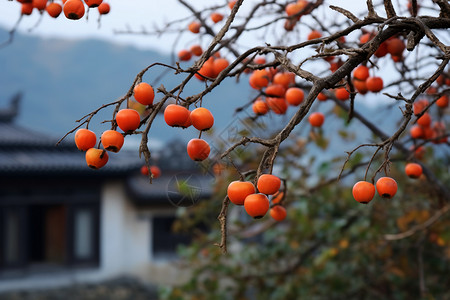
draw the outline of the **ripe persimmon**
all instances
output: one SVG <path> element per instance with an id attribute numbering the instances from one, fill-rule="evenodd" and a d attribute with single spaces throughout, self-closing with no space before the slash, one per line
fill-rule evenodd
<path id="1" fill-rule="evenodd" d="M 424 132 L 423 128 L 417 125 L 415 125 L 410 128 L 410 134 L 413 139 L 420 139 L 424 137 Z"/>
<path id="2" fill-rule="evenodd" d="M 225 58 L 218 58 L 213 61 L 213 68 L 214 74 L 213 76 L 214 78 L 218 76 L 220 72 L 221 72 L 230 65 L 227 59 Z"/>
<path id="3" fill-rule="evenodd" d="M 86 151 L 85 159 L 88 166 L 93 169 L 99 169 L 105 165 L 108 161 L 109 158 L 106 150 L 94 148 L 91 148 Z"/>
<path id="4" fill-rule="evenodd" d="M 77 20 L 83 17 L 85 13 L 85 8 L 83 2 L 80 0 L 67 0 L 64 4 L 63 9 L 65 16 L 69 19 L 73 20 Z"/>
<path id="5" fill-rule="evenodd" d="M 391 199 L 396 194 L 397 190 L 397 184 L 395 180 L 393 178 L 389 177 L 382 177 L 377 180 L 376 184 L 376 188 L 379 195 L 384 198 Z"/>
<path id="6" fill-rule="evenodd" d="M 383 88 L 383 81 L 381 77 L 374 76 L 366 79 L 366 85 L 368 90 L 375 93 L 381 91 Z"/>
<path id="7" fill-rule="evenodd" d="M 285 97 L 286 90 L 283 85 L 277 84 L 271 84 L 267 86 L 265 90 L 265 94 L 270 97 Z"/>
<path id="8" fill-rule="evenodd" d="M 178 57 L 180 60 L 181 61 L 189 61 L 191 59 L 192 55 L 193 54 L 189 51 L 185 49 L 183 49 L 178 52 Z"/>
<path id="9" fill-rule="evenodd" d="M 264 194 L 271 195 L 277 193 L 280 188 L 281 184 L 281 180 L 277 176 L 270 174 L 262 174 L 258 179 L 257 183 L 257 187 L 259 192 Z"/>
<path id="10" fill-rule="evenodd" d="M 365 81 L 370 75 L 369 73 L 369 69 L 368 67 L 364 65 L 361 65 L 354 69 L 353 73 L 353 77 L 361 81 Z"/>
<path id="11" fill-rule="evenodd" d="M 318 100 L 321 101 L 326 101 L 328 98 L 324 93 L 320 92 L 317 97 Z"/>
<path id="12" fill-rule="evenodd" d="M 423 127 L 429 127 L 431 124 L 431 117 L 429 113 L 427 112 L 426 111 L 421 117 L 417 119 L 417 124 Z"/>
<path id="13" fill-rule="evenodd" d="M 311 125 L 311 126 L 316 127 L 321 127 L 324 122 L 325 118 L 323 114 L 319 112 L 314 112 L 309 116 L 308 120 Z"/>
<path id="14" fill-rule="evenodd" d="M 429 104 L 428 100 L 424 99 L 420 99 L 416 101 L 415 101 L 413 105 L 413 111 L 415 115 L 419 115 Z"/>
<path id="15" fill-rule="evenodd" d="M 193 45 L 190 47 L 190 51 L 193 55 L 197 56 L 201 56 L 203 52 L 203 50 L 200 45 Z"/>
<path id="16" fill-rule="evenodd" d="M 101 142 L 104 148 L 109 151 L 117 153 L 118 152 L 119 152 L 122 147 L 124 143 L 124 138 L 123 134 L 119 133 L 118 131 L 112 130 L 108 130 L 104 132 L 103 133 L 101 137 Z"/>
<path id="17" fill-rule="evenodd" d="M 201 107 L 194 109 L 190 114 L 190 119 L 193 126 L 197 129 L 201 131 L 209 130 L 212 127 L 214 123 L 214 118 L 211 112 L 207 109 L 203 107 Z"/>
<path id="18" fill-rule="evenodd" d="M 209 155 L 210 153 L 210 147 L 208 143 L 202 139 L 195 138 L 190 140 L 187 145 L 187 152 L 190 158 L 195 161 L 202 161 L 206 159 Z"/>
<path id="19" fill-rule="evenodd" d="M 161 171 L 159 167 L 155 165 L 151 165 L 153 166 L 150 166 L 150 171 L 152 175 L 155 179 L 161 176 Z"/>
<path id="20" fill-rule="evenodd" d="M 268 199 L 266 195 L 258 193 L 259 194 L 251 194 L 246 197 L 244 201 L 244 207 L 246 212 L 252 217 L 256 219 L 258 219 L 262 218 L 266 214 L 270 207 L 270 204 Z"/>
<path id="21" fill-rule="evenodd" d="M 353 186 L 352 190 L 352 194 L 355 200 L 361 203 L 366 204 L 370 202 L 373 198 L 375 194 L 375 188 L 373 184 L 369 182 L 365 181 L 359 181 Z"/>
<path id="22" fill-rule="evenodd" d="M 236 205 L 244 205 L 244 201 L 247 196 L 256 192 L 256 190 L 253 184 L 253 183 L 246 181 L 233 181 L 228 185 L 227 192 L 228 197 L 230 201 Z"/>
<path id="23" fill-rule="evenodd" d="M 210 16 L 211 20 L 215 23 L 217 23 L 223 20 L 224 16 L 220 13 L 216 12 L 212 12 Z"/>
<path id="24" fill-rule="evenodd" d="M 414 179 L 420 177 L 423 171 L 422 167 L 420 164 L 416 163 L 407 163 L 405 167 L 405 172 L 407 176 Z"/>
<path id="25" fill-rule="evenodd" d="M 237 0 L 232 0 L 228 2 L 228 6 L 231 10 L 233 8 L 236 3 Z"/>
<path id="26" fill-rule="evenodd" d="M 195 21 L 191 22 L 188 26 L 189 31 L 191 31 L 191 32 L 196 34 L 200 32 L 200 30 L 201 24 L 199 22 Z"/>
<path id="27" fill-rule="evenodd" d="M 110 11 L 110 5 L 108 3 L 104 2 L 102 2 L 98 7 L 99 14 L 101 15 L 105 15 L 109 13 Z"/>
<path id="28" fill-rule="evenodd" d="M 308 34 L 307 39 L 308 40 L 312 40 L 317 38 L 321 38 L 322 36 L 321 32 L 316 30 L 313 30 Z"/>
<path id="29" fill-rule="evenodd" d="M 92 131 L 87 129 L 81 128 L 76 131 L 74 139 L 77 147 L 80 151 L 85 151 L 89 149 L 94 147 L 96 144 L 96 138 L 97 140 L 95 133 Z"/>
<path id="30" fill-rule="evenodd" d="M 198 79 L 202 81 L 207 80 L 203 77 L 213 78 L 215 77 L 214 64 L 214 60 L 215 59 L 211 58 L 207 60 L 198 71 L 199 74 L 196 73 L 195 76 Z"/>
<path id="31" fill-rule="evenodd" d="M 135 98 L 137 102 L 141 103 L 143 105 L 151 105 L 153 104 L 154 96 L 154 91 L 153 87 L 149 84 L 145 82 L 141 82 L 135 86 L 133 90 L 134 94 L 134 98 Z"/>
<path id="32" fill-rule="evenodd" d="M 275 84 L 279 84 L 283 86 L 287 89 L 291 85 L 295 83 L 295 74 L 291 72 L 278 72 L 280 73 L 276 73 L 273 78 L 273 83 Z"/>
<path id="33" fill-rule="evenodd" d="M 189 122 L 190 124 L 190 111 L 186 108 L 182 106 L 174 104 L 170 104 L 165 108 L 164 113 L 164 117 L 165 121 L 169 126 L 176 127 L 181 127 L 186 128 L 188 124 Z"/>
<path id="34" fill-rule="evenodd" d="M 335 89 L 335 95 L 338 100 L 344 101 L 349 99 L 350 95 L 350 93 L 345 89 L 347 88 L 342 87 L 340 88 Z"/>
<path id="35" fill-rule="evenodd" d="M 60 15 L 62 11 L 62 6 L 58 3 L 54 2 L 50 2 L 46 7 L 46 10 L 49 15 L 54 18 L 56 18 Z"/>
<path id="36" fill-rule="evenodd" d="M 45 9 L 47 5 L 47 0 L 32 0 L 33 7 L 41 11 Z"/>
<path id="37" fill-rule="evenodd" d="M 136 110 L 132 109 L 123 109 L 118 111 L 115 118 L 118 126 L 121 129 L 125 132 L 132 131 L 136 130 L 139 127 L 140 123 L 140 116 L 138 112 Z"/>
<path id="38" fill-rule="evenodd" d="M 286 209 L 282 206 L 280 205 L 276 205 L 271 208 L 269 213 L 272 218 L 277 221 L 282 221 L 286 218 L 287 214 L 287 213 Z"/>
<path id="39" fill-rule="evenodd" d="M 387 42 L 385 41 L 384 43 L 383 41 L 375 52 L 374 55 L 379 58 L 386 56 L 388 52 L 387 46 Z"/>
<path id="40" fill-rule="evenodd" d="M 355 78 L 352 82 L 355 88 L 359 93 L 364 95 L 365 94 L 368 92 L 367 86 L 365 81 L 361 80 L 359 80 Z"/>
<path id="41" fill-rule="evenodd" d="M 397 38 L 392 38 L 386 41 L 387 45 L 387 51 L 393 56 L 401 56 L 405 48 L 406 48 L 404 43 L 401 39 Z"/>
<path id="42" fill-rule="evenodd" d="M 29 3 L 22 3 L 21 6 L 21 14 L 24 15 L 31 15 L 34 7 L 33 6 L 31 2 Z"/>
<path id="43" fill-rule="evenodd" d="M 444 108 L 448 107 L 449 103 L 449 99 L 447 95 L 445 95 L 441 96 L 436 102 L 436 105 L 440 108 Z"/>
<path id="44" fill-rule="evenodd" d="M 253 71 L 249 78 L 249 83 L 252 88 L 257 89 L 262 89 L 262 88 L 267 86 L 269 82 L 269 75 L 267 70 L 263 69 L 259 70 L 257 70 Z"/>
<path id="45" fill-rule="evenodd" d="M 97 7 L 104 1 L 102 0 L 84 0 L 84 1 L 88 7 L 93 8 Z"/>
<path id="46" fill-rule="evenodd" d="M 272 204 L 276 204 L 280 203 L 284 196 L 284 192 L 283 191 L 279 191 L 273 195 L 271 199 Z"/>
<path id="47" fill-rule="evenodd" d="M 267 103 L 263 100 L 260 97 L 253 102 L 252 108 L 253 112 L 257 115 L 265 115 L 269 111 L 269 107 Z"/>
<path id="48" fill-rule="evenodd" d="M 276 114 L 284 114 L 287 110 L 288 106 L 286 101 L 284 98 L 272 97 L 267 97 L 266 100 L 267 103 L 269 108 Z"/>
<path id="49" fill-rule="evenodd" d="M 297 106 L 301 104 L 304 99 L 304 93 L 302 89 L 296 87 L 292 87 L 288 89 L 287 90 L 285 94 L 285 98 L 288 104 L 293 106 Z"/>

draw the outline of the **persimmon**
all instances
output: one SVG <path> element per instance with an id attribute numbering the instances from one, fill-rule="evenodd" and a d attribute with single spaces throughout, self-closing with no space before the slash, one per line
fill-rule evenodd
<path id="1" fill-rule="evenodd" d="M 155 179 L 160 177 L 161 175 L 161 171 L 159 167 L 155 165 L 151 165 L 153 166 L 150 166 L 150 171 L 152 175 Z"/>
<path id="2" fill-rule="evenodd" d="M 421 117 L 417 119 L 417 124 L 418 124 L 423 127 L 429 127 L 431 124 L 431 118 L 430 114 L 426 112 Z"/>
<path id="3" fill-rule="evenodd" d="M 397 38 L 392 38 L 386 41 L 387 45 L 387 51 L 393 56 L 401 56 L 405 48 L 406 48 L 404 43 L 401 39 Z"/>
<path id="4" fill-rule="evenodd" d="M 436 105 L 440 108 L 444 108 L 448 107 L 449 103 L 449 99 L 447 95 L 445 95 L 441 96 L 436 102 Z"/>
<path id="5" fill-rule="evenodd" d="M 187 151 L 188 155 L 192 160 L 197 161 L 202 161 L 206 159 L 209 156 L 210 152 L 210 147 L 208 143 L 202 139 L 195 138 L 190 140 L 187 145 Z"/>
<path id="6" fill-rule="evenodd" d="M 201 131 L 205 131 L 210 129 L 213 126 L 214 122 L 214 118 L 211 112 L 207 109 L 203 107 L 199 107 L 190 112 L 190 119 L 193 126 L 197 129 Z"/>
<path id="7" fill-rule="evenodd" d="M 231 10 L 233 8 L 236 3 L 237 0 L 232 0 L 228 2 L 228 6 Z"/>
<path id="8" fill-rule="evenodd" d="M 196 73 L 195 76 L 198 79 L 202 81 L 207 80 L 203 77 L 214 78 L 215 76 L 215 75 L 213 59 L 208 59 L 202 66 L 199 70 L 198 72 L 199 74 Z"/>
<path id="9" fill-rule="evenodd" d="M 229 66 L 229 63 L 227 59 L 223 58 L 218 58 L 213 61 L 213 69 L 214 73 L 213 77 L 217 77 L 223 70 Z"/>
<path id="10" fill-rule="evenodd" d="M 246 197 L 244 201 L 244 208 L 247 213 L 247 214 L 256 219 L 259 219 L 265 216 L 270 207 L 270 204 L 268 199 L 266 195 L 258 193 L 259 194 L 251 194 Z"/>
<path id="11" fill-rule="evenodd" d="M 292 16 L 298 14 L 303 8 L 297 3 L 288 3 L 285 8 L 285 12 L 287 15 L 288 16 Z M 296 16 L 298 21 L 300 18 L 300 16 Z"/>
<path id="12" fill-rule="evenodd" d="M 265 94 L 270 97 L 284 97 L 286 92 L 286 90 L 283 85 L 277 84 L 271 84 L 267 86 L 265 90 Z"/>
<path id="13" fill-rule="evenodd" d="M 85 8 L 83 2 L 80 0 L 67 0 L 64 4 L 63 9 L 65 16 L 69 19 L 73 20 L 77 20 L 83 17 L 85 13 Z"/>
<path id="14" fill-rule="evenodd" d="M 319 112 L 314 112 L 309 116 L 308 120 L 310 124 L 314 127 L 321 127 L 324 122 L 325 118 L 323 114 Z"/>
<path id="15" fill-rule="evenodd" d="M 186 126 L 185 126 L 190 118 L 190 111 L 186 108 L 182 106 L 174 104 L 170 104 L 165 108 L 164 113 L 164 117 L 165 121 L 169 126 L 174 127 L 182 127 L 186 128 Z"/>
<path id="16" fill-rule="evenodd" d="M 99 169 L 103 167 L 108 161 L 109 157 L 107 151 L 100 149 L 95 148 L 91 148 L 86 151 L 85 159 L 88 166 L 93 169 Z"/>
<path id="17" fill-rule="evenodd" d="M 384 198 L 391 199 L 396 194 L 397 190 L 397 184 L 395 180 L 393 178 L 389 177 L 382 177 L 377 180 L 376 184 L 376 188 L 379 195 Z"/>
<path id="18" fill-rule="evenodd" d="M 370 33 L 366 33 L 362 35 L 361 36 L 359 40 L 360 42 L 360 44 L 364 44 L 370 41 L 375 35 L 373 32 L 368 32 Z"/>
<path id="19" fill-rule="evenodd" d="M 141 82 L 134 87 L 133 91 L 135 100 L 143 105 L 151 105 L 153 104 L 154 96 L 154 91 L 153 87 L 149 84 L 145 82 Z"/>
<path id="20" fill-rule="evenodd" d="M 200 32 L 201 24 L 199 22 L 195 21 L 191 22 L 188 26 L 189 31 L 191 31 L 191 32 L 196 34 Z"/>
<path id="21" fill-rule="evenodd" d="M 149 175 L 149 169 L 147 165 L 143 165 L 140 170 L 140 171 L 142 175 L 147 176 Z"/>
<path id="22" fill-rule="evenodd" d="M 368 89 L 365 81 L 356 79 L 355 78 L 352 82 L 355 88 L 359 93 L 364 95 L 365 94 L 368 92 Z"/>
<path id="23" fill-rule="evenodd" d="M 424 99 L 420 99 L 416 101 L 415 101 L 413 105 L 413 111 L 415 115 L 418 115 L 423 112 L 423 111 L 429 104 L 428 100 Z"/>
<path id="24" fill-rule="evenodd" d="M 416 163 L 407 163 L 405 166 L 405 172 L 408 177 L 413 178 L 419 178 L 421 175 L 423 171 L 422 167 L 420 164 Z"/>
<path id="25" fill-rule="evenodd" d="M 84 0 L 84 1 L 88 7 L 93 8 L 97 7 L 104 1 L 102 0 Z"/>
<path id="26" fill-rule="evenodd" d="M 286 101 L 284 98 L 274 97 L 267 97 L 266 100 L 268 107 L 276 114 L 282 114 L 286 113 L 288 106 Z"/>
<path id="27" fill-rule="evenodd" d="M 220 13 L 216 12 L 212 12 L 210 16 L 211 20 L 215 23 L 217 23 L 223 20 L 224 16 Z"/>
<path id="28" fill-rule="evenodd" d="M 285 26 L 283 26 L 286 31 L 292 31 L 294 28 L 297 22 L 297 20 L 293 19 L 286 19 L 284 25 Z"/>
<path id="29" fill-rule="evenodd" d="M 366 85 L 368 90 L 376 93 L 382 90 L 383 88 L 383 81 L 381 77 L 374 76 L 366 79 Z"/>
<path id="30" fill-rule="evenodd" d="M 108 3 L 104 2 L 102 2 L 98 7 L 99 14 L 101 15 L 105 15 L 109 13 L 110 11 L 110 5 Z"/>
<path id="31" fill-rule="evenodd" d="M 361 81 L 365 81 L 370 75 L 369 73 L 369 69 L 368 67 L 364 65 L 361 65 L 359 66 L 353 70 L 353 77 Z"/>
<path id="32" fill-rule="evenodd" d="M 253 194 L 256 192 L 255 186 L 251 182 L 247 181 L 233 181 L 228 185 L 227 192 L 228 197 L 230 201 L 236 205 L 244 205 L 244 201 L 248 195 Z"/>
<path id="33" fill-rule="evenodd" d="M 292 87 L 288 89 L 287 90 L 285 94 L 285 98 L 288 104 L 293 106 L 297 106 L 301 104 L 304 99 L 304 93 L 302 89 L 296 87 Z"/>
<path id="34" fill-rule="evenodd" d="M 420 139 L 424 137 L 424 132 L 423 128 L 417 125 L 415 125 L 410 128 L 410 134 L 413 139 Z"/>
<path id="35" fill-rule="evenodd" d="M 249 78 L 249 83 L 252 88 L 257 89 L 261 89 L 269 84 L 269 75 L 267 70 L 263 69 L 259 70 L 257 70 L 253 71 Z"/>
<path id="36" fill-rule="evenodd" d="M 277 176 L 270 174 L 262 174 L 258 179 L 257 184 L 257 188 L 260 193 L 266 194 L 268 195 L 272 195 L 278 192 L 280 188 L 281 184 L 281 180 Z"/>
<path id="37" fill-rule="evenodd" d="M 259 56 L 257 57 L 252 61 L 256 64 L 260 64 L 259 65 L 267 63 L 266 62 L 266 60 L 264 56 Z"/>
<path id="38" fill-rule="evenodd" d="M 45 9 L 47 5 L 47 0 L 32 0 L 32 3 L 33 7 L 41 11 Z"/>
<path id="39" fill-rule="evenodd" d="M 253 112 L 257 115 L 265 115 L 269 111 L 269 107 L 267 103 L 263 100 L 260 97 L 253 102 L 252 108 Z"/>
<path id="40" fill-rule="evenodd" d="M 385 41 L 384 43 L 383 41 L 375 52 L 374 55 L 379 58 L 386 56 L 388 52 L 387 46 L 387 42 Z"/>
<path id="41" fill-rule="evenodd" d="M 140 116 L 138 112 L 136 110 L 132 109 L 123 109 L 118 111 L 115 118 L 118 126 L 121 129 L 125 132 L 132 131 L 136 130 L 139 127 L 140 123 Z"/>
<path id="42" fill-rule="evenodd" d="M 275 74 L 275 76 L 273 78 L 273 83 L 275 84 L 279 84 L 283 86 L 287 89 L 291 85 L 295 83 L 295 74 L 290 72 L 282 72 Z"/>
<path id="43" fill-rule="evenodd" d="M 51 2 L 46 6 L 46 10 L 49 15 L 54 18 L 56 18 L 60 15 L 62 11 L 62 7 L 59 3 Z"/>
<path id="44" fill-rule="evenodd" d="M 372 183 L 365 181 L 359 181 L 353 186 L 352 190 L 352 194 L 355 200 L 361 203 L 366 204 L 370 202 L 373 198 L 375 194 L 375 187 Z"/>
<path id="45" fill-rule="evenodd" d="M 323 37 L 322 36 L 321 32 L 320 32 L 316 30 L 312 30 L 309 34 L 308 33 L 307 40 L 311 40 L 319 38 Z"/>
<path id="46" fill-rule="evenodd" d="M 201 56 L 203 52 L 203 50 L 201 46 L 199 45 L 193 45 L 190 47 L 190 51 L 193 55 L 197 56 Z"/>
<path id="47" fill-rule="evenodd" d="M 178 58 L 182 61 L 189 61 L 191 59 L 192 55 L 193 54 L 189 51 L 185 49 L 183 49 L 178 52 Z"/>
<path id="48" fill-rule="evenodd" d="M 350 93 L 345 89 L 347 88 L 342 87 L 340 88 L 335 89 L 335 95 L 338 100 L 344 101 L 349 99 L 350 95 Z"/>
<path id="49" fill-rule="evenodd" d="M 321 101 L 326 101 L 328 98 L 324 93 L 320 92 L 317 97 L 318 100 Z"/>
<path id="50" fill-rule="evenodd" d="M 107 130 L 102 134 L 101 138 L 101 142 L 104 148 L 109 151 L 117 153 L 118 152 L 119 152 L 122 147 L 124 143 L 124 138 L 123 134 L 119 133 L 118 131 L 112 130 Z"/>
<path id="51" fill-rule="evenodd" d="M 81 128 L 76 131 L 74 139 L 77 147 L 80 151 L 85 151 L 89 149 L 94 147 L 96 144 L 97 139 L 95 133 L 92 131 L 87 129 Z"/>
<path id="52" fill-rule="evenodd" d="M 33 8 L 34 8 L 32 3 L 22 3 L 21 6 L 21 14 L 24 15 L 31 15 L 33 10 Z"/>
<path id="53" fill-rule="evenodd" d="M 286 218 L 287 214 L 287 213 L 286 209 L 283 206 L 279 205 L 278 205 L 271 207 L 269 212 L 271 217 L 275 220 L 278 221 L 282 221 Z"/>

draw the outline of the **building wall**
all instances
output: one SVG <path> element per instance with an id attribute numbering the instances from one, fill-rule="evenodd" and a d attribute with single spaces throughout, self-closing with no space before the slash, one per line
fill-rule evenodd
<path id="1" fill-rule="evenodd" d="M 108 182 L 103 185 L 101 195 L 100 224 L 100 260 L 99 267 L 90 269 L 82 268 L 67 268 L 60 271 L 30 274 L 31 273 L 19 274 L 15 277 L 0 280 L 0 291 L 42 288 L 48 288 L 87 282 L 96 282 L 124 275 L 134 275 L 144 281 L 156 284 L 167 284 L 178 283 L 187 279 L 188 273 L 179 271 L 174 261 L 158 260 L 153 257 L 151 252 L 152 246 L 152 220 L 155 215 L 174 215 L 174 209 L 143 209 L 135 207 L 130 199 L 126 195 L 123 181 L 118 180 Z"/>

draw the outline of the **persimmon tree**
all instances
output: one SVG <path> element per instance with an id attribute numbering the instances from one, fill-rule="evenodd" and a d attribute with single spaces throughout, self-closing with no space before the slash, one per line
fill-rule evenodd
<path id="1" fill-rule="evenodd" d="M 186 156 L 214 170 L 217 177 L 214 197 L 188 209 L 180 227 L 189 228 L 199 220 L 211 220 L 218 227 L 181 251 L 191 263 L 192 279 L 183 286 L 164 291 L 164 296 L 171 299 L 185 298 L 210 299 L 214 295 L 219 299 L 256 298 L 260 299 L 335 298 L 382 298 L 449 297 L 450 239 L 449 233 L 448 118 L 450 39 L 450 4 L 446 0 L 377 1 L 367 0 L 364 12 L 356 12 L 319 0 L 216 1 L 208 7 L 197 7 L 195 1 L 177 0 L 189 13 L 185 18 L 164 24 L 160 28 L 120 32 L 167 35 L 173 33 L 192 36 L 193 43 L 183 50 L 175 44 L 176 59 L 173 65 L 154 62 L 137 74 L 124 97 L 102 106 L 78 120 L 79 125 L 67 134 L 86 130 L 99 111 L 111 109 L 111 131 L 122 129 L 122 136 L 141 135 L 139 153 L 144 156 L 151 183 L 149 140 L 157 115 L 162 113 L 168 126 L 185 128 L 193 126 L 199 131 L 186 146 Z M 236 110 L 251 128 L 265 128 L 244 133 L 225 148 L 210 135 L 210 143 L 203 138 L 214 125 L 214 114 L 221 113 L 201 107 L 225 80 L 246 81 L 255 92 Z M 179 84 L 170 88 L 158 82 L 144 83 L 144 77 L 159 78 L 161 68 L 177 76 Z M 108 149 L 99 145 L 97 151 L 87 153 L 96 169 L 104 164 Z M 199 80 L 205 84 L 198 93 L 188 94 L 185 89 Z M 337 142 L 348 146 L 345 153 L 332 151 Z M 372 110 L 364 109 L 363 101 L 378 101 Z M 221 153 L 213 157 L 210 144 Z M 82 150 L 90 141 L 80 141 Z M 141 113 L 137 119 L 135 109 Z"/>

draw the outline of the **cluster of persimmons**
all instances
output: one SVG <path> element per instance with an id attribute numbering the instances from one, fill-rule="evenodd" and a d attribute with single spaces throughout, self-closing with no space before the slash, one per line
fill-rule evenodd
<path id="1" fill-rule="evenodd" d="M 100 15 L 104 15 L 110 13 L 110 4 L 101 0 L 84 0 L 84 2 L 81 0 L 63 0 L 59 3 L 55 1 L 39 0 L 17 0 L 17 2 L 21 3 L 21 15 L 31 15 L 35 9 L 40 13 L 47 12 L 50 17 L 56 18 L 63 12 L 66 18 L 74 20 L 77 20 L 81 18 L 85 15 L 86 8 L 97 8 Z"/>

